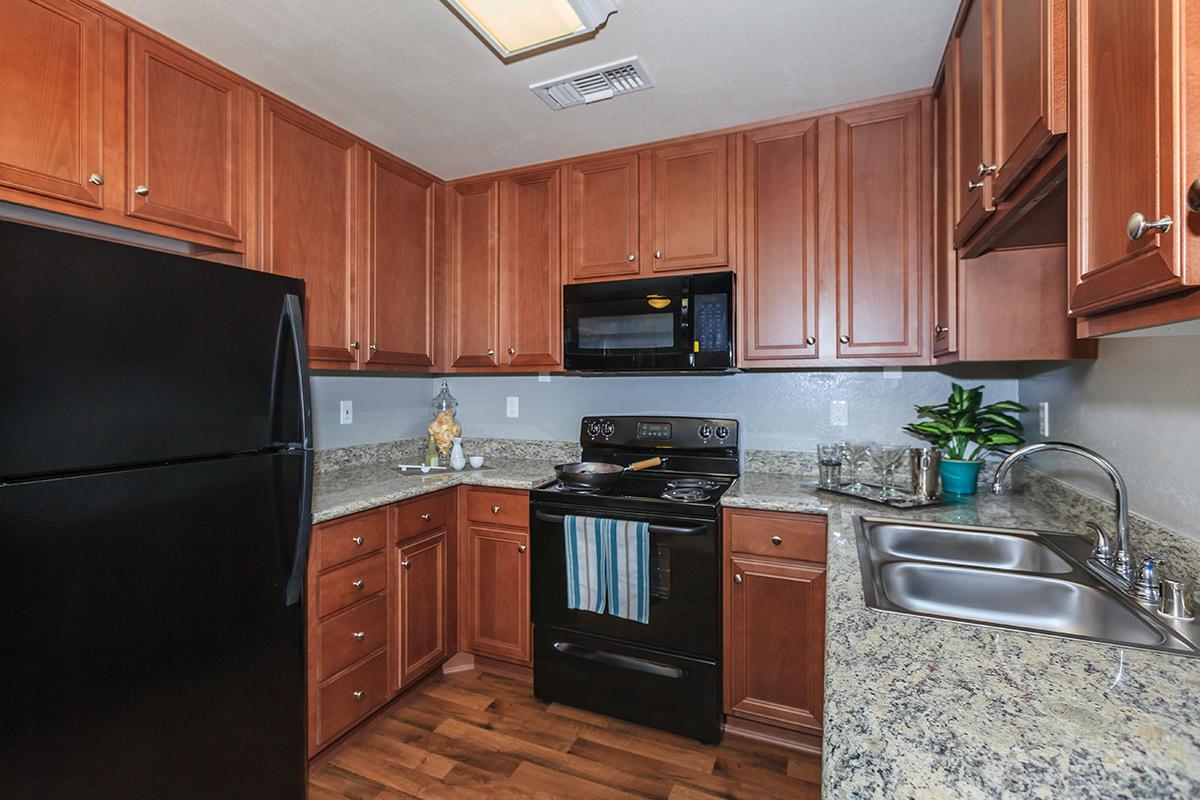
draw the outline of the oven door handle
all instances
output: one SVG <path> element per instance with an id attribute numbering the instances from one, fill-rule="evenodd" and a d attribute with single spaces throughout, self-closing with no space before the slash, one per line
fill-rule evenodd
<path id="1" fill-rule="evenodd" d="M 591 661 L 604 665 L 633 670 L 668 678 L 681 679 L 687 676 L 686 670 L 639 658 L 590 649 L 559 641 L 555 641 L 552 648 L 565 655 L 576 657 Z"/>
<path id="2" fill-rule="evenodd" d="M 651 535 L 656 534 L 681 536 L 696 535 L 701 535 L 710 530 L 708 526 L 702 525 L 683 527 L 650 523 L 648 531 Z M 550 514 L 541 510 L 536 510 L 535 515 L 538 520 L 554 524 L 560 524 L 565 520 L 563 515 Z"/>

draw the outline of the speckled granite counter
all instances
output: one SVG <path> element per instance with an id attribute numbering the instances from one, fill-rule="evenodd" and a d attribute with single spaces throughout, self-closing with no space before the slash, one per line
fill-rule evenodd
<path id="1" fill-rule="evenodd" d="M 1177 656 L 876 612 L 865 608 L 853 524 L 854 515 L 865 514 L 975 525 L 1079 531 L 1082 517 L 1065 501 L 1054 507 L 1023 494 L 981 495 L 963 503 L 907 512 L 812 491 L 811 482 L 798 476 L 748 473 L 722 498 L 725 506 L 828 514 L 829 522 L 827 599 L 823 793 L 826 798 L 1176 798 L 1200 796 L 1200 660 Z M 1170 552 L 1182 574 L 1199 576 L 1196 549 L 1135 528 L 1132 539 L 1135 549 Z"/>
<path id="2" fill-rule="evenodd" d="M 313 522 L 320 522 L 462 484 L 530 490 L 555 479 L 554 461 L 513 458 L 491 457 L 486 462 L 487 469 L 437 472 L 424 475 L 419 473 L 403 475 L 391 469 L 392 461 L 366 463 L 326 470 L 314 475 Z"/>

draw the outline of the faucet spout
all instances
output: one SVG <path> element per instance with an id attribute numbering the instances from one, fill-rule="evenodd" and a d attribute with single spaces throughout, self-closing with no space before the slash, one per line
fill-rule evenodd
<path id="1" fill-rule="evenodd" d="M 1113 483 L 1116 509 L 1116 550 L 1110 555 L 1103 555 L 1099 547 L 1092 557 L 1122 580 L 1127 588 L 1134 583 L 1135 575 L 1134 559 L 1129 540 L 1128 492 L 1124 480 L 1113 464 L 1101 455 L 1085 447 L 1071 443 L 1050 441 L 1025 445 L 1005 457 L 998 466 L 992 484 L 992 492 L 999 495 L 1004 493 L 1003 479 L 1015 463 L 1030 455 L 1045 451 L 1057 451 L 1071 453 L 1083 457 L 1102 469 Z M 1097 543 L 1105 541 L 1101 536 Z"/>

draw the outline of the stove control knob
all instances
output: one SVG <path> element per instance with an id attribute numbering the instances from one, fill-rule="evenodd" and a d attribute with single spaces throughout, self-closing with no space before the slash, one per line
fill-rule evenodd
<path id="1" fill-rule="evenodd" d="M 707 440 L 713 436 L 714 431 L 712 425 L 708 424 L 704 424 L 699 427 L 698 433 L 701 439 Z"/>
<path id="2" fill-rule="evenodd" d="M 600 435 L 601 426 L 599 420 L 590 420 L 586 426 L 586 431 L 589 438 L 594 439 Z"/>
<path id="3" fill-rule="evenodd" d="M 722 440 L 728 437 L 729 433 L 729 429 L 725 426 L 717 426 L 715 433 L 717 438 Z"/>
<path id="4" fill-rule="evenodd" d="M 615 432 L 615 423 L 610 420 L 606 420 L 602 423 L 601 432 L 605 438 L 611 437 Z"/>

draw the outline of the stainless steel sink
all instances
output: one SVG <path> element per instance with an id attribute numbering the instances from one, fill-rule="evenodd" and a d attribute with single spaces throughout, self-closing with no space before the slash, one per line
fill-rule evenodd
<path id="1" fill-rule="evenodd" d="M 879 610 L 1183 654 L 1200 657 L 1200 624 L 1166 619 L 1098 579 L 1084 567 L 1091 545 L 1075 535 L 912 522 L 859 516 L 855 523 L 866 606 Z"/>

